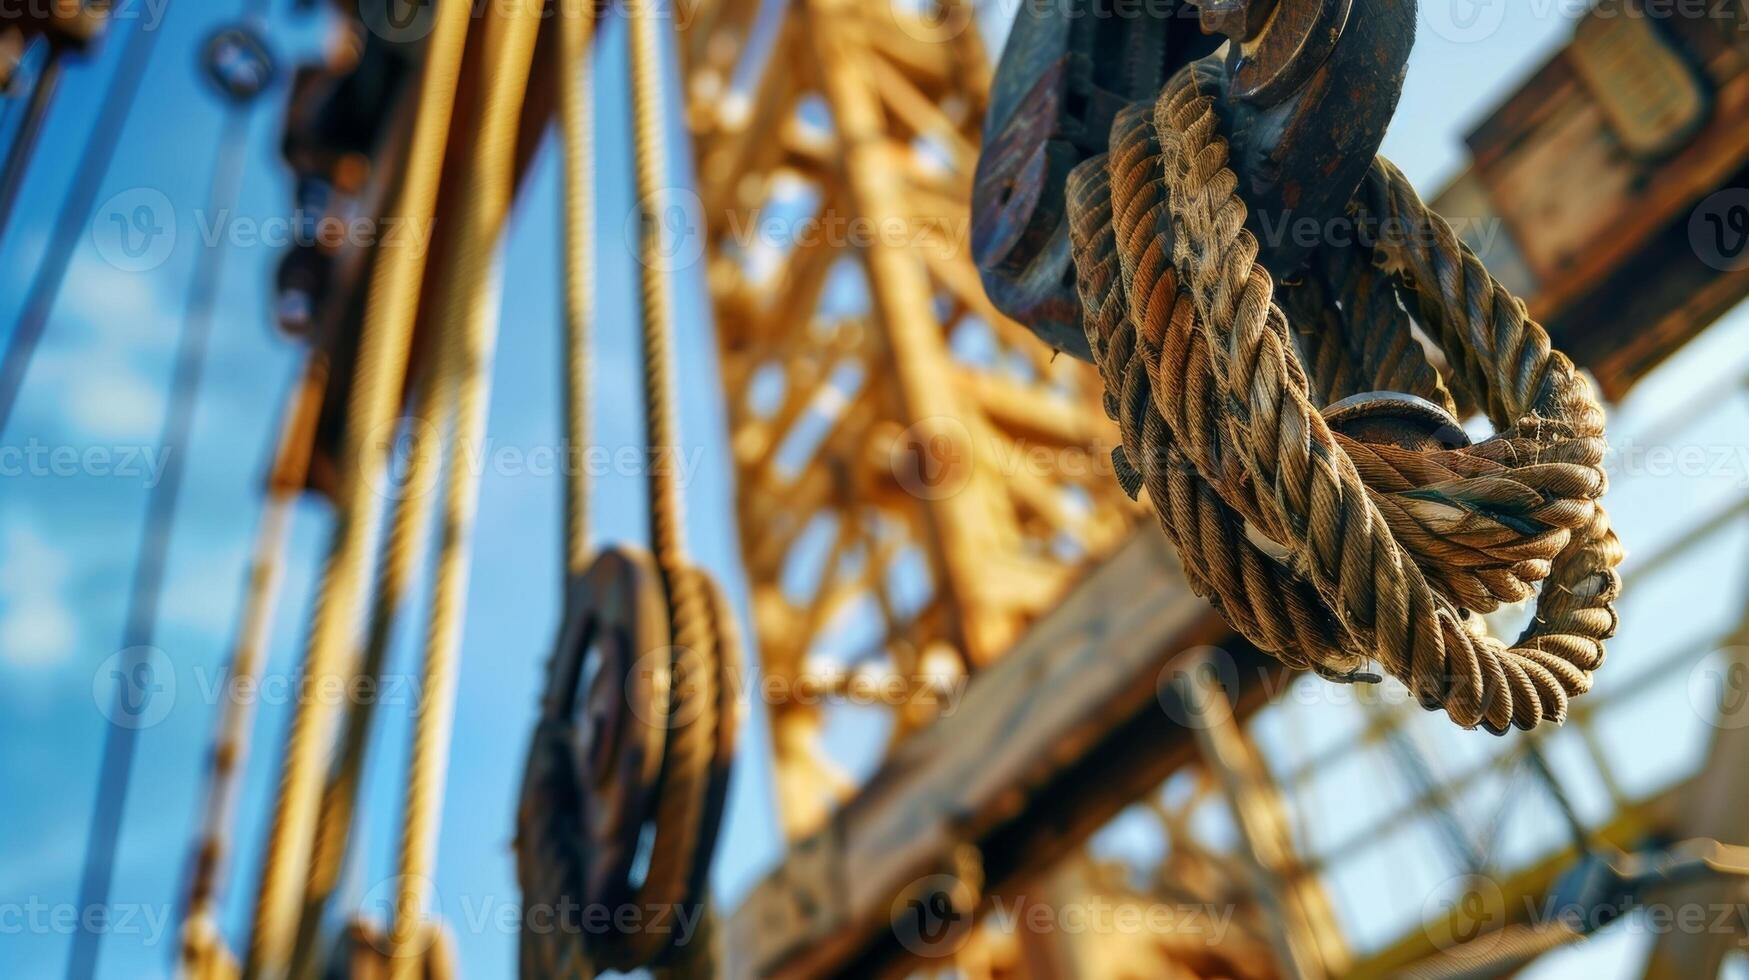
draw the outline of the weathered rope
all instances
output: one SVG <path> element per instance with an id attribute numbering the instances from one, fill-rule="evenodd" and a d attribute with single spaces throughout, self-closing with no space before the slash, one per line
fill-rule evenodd
<path id="1" fill-rule="evenodd" d="M 394 630 L 418 567 L 423 563 L 430 534 L 442 451 L 439 436 L 447 408 L 439 399 L 448 397 L 453 384 L 433 370 L 415 382 L 413 412 L 404 434 L 411 441 L 405 474 L 392 505 L 389 531 L 379 544 L 378 566 L 355 676 L 381 682 Z M 292 976 L 305 976 L 309 965 L 330 953 L 324 946 L 330 901 L 340 886 L 349 854 L 377 706 L 375 698 L 362 698 L 350 703 L 341 720 L 332 762 L 318 808 L 303 908 L 292 953 Z M 439 369 L 456 367 L 437 358 Z"/>
<path id="2" fill-rule="evenodd" d="M 1564 719 L 1568 698 L 1586 691 L 1614 628 L 1620 548 L 1597 501 L 1605 490 L 1603 414 L 1583 378 L 1392 166 L 1378 160 L 1350 207 L 1357 226 L 1412 230 L 1317 253 L 1302 276 L 1281 291 L 1259 264 L 1214 101 L 1189 69 L 1174 79 L 1154 106 L 1132 105 L 1115 117 L 1109 155 L 1084 162 L 1069 178 L 1071 232 L 1088 336 L 1123 437 L 1118 474 L 1132 494 L 1145 485 L 1199 592 L 1211 597 L 1244 636 L 1291 664 L 1346 678 L 1374 659 L 1407 684 L 1426 707 L 1443 707 L 1460 724 L 1498 731 Z M 1420 452 L 1331 432 L 1317 406 L 1372 388 L 1407 391 L 1448 409 L 1484 406 L 1498 435 L 1462 449 Z M 1470 615 L 1533 597 L 1542 584 L 1535 622 L 1511 647 L 1481 634 Z M 1416 334 L 1410 310 L 1450 365 L 1444 378 Z"/>
<path id="3" fill-rule="evenodd" d="M 659 18 L 655 0 L 635 0 L 628 9 L 635 172 L 641 222 L 639 241 L 644 392 L 649 445 L 655 458 L 647 479 L 652 559 L 667 616 L 632 649 L 631 672 L 654 671 L 662 677 L 642 702 L 624 706 L 616 723 L 660 725 L 659 770 L 646 785 L 643 774 L 616 772 L 617 792 L 637 801 L 622 825 L 593 837 L 592 808 L 614 809 L 624 798 L 607 799 L 578 772 L 593 771 L 591 761 L 577 757 L 576 677 L 566 676 L 564 667 L 585 654 L 562 637 L 549 680 L 548 701 L 531 747 L 518 816 L 518 874 L 527 904 L 544 915 L 546 903 L 710 913 L 707 877 L 723 809 L 736 735 L 739 647 L 732 612 L 709 574 L 689 560 L 685 543 L 684 491 L 676 462 L 680 446 L 674 395 L 673 299 L 667 273 L 666 184 Z M 590 27 L 574 21 L 593 16 L 592 7 L 579 3 L 561 7 L 563 44 L 559 53 L 567 165 L 566 256 L 567 438 L 576 446 L 586 437 L 588 275 L 588 147 L 584 85 Z M 519 969 L 526 978 L 547 978 L 649 968 L 666 977 L 716 974 L 714 945 L 708 936 L 688 937 L 670 928 L 616 928 L 551 936 L 524 930 Z M 567 484 L 567 571 L 570 576 L 596 577 L 588 543 L 585 501 L 587 474 L 579 470 Z M 648 856 L 647 870 L 629 881 L 612 854 L 611 835 L 629 835 Z M 601 596 L 592 593 L 566 617 L 599 617 Z"/>
<path id="4" fill-rule="evenodd" d="M 441 525 L 423 653 L 422 697 L 416 706 L 405 780 L 394 916 L 389 927 L 390 976 L 396 980 L 415 980 L 425 974 L 424 952 L 429 948 L 431 903 L 461 656 L 461 644 L 481 475 L 468 461 L 468 453 L 485 442 L 500 305 L 498 254 L 514 193 L 516 137 L 542 18 L 540 0 L 518 0 L 490 11 L 486 21 L 486 54 L 478 129 L 464 173 L 462 227 L 445 259 L 437 305 L 440 333 L 436 377 L 452 385 Z"/>
<path id="5" fill-rule="evenodd" d="M 595 30 L 594 6 L 587 0 L 560 0 L 557 21 L 558 47 L 557 98 L 563 154 L 562 228 L 563 282 L 563 416 L 567 461 L 564 507 L 564 566 L 568 577 L 585 573 L 593 554 L 589 540 L 588 495 L 589 472 L 578 455 L 589 444 L 589 335 L 593 313 L 594 259 L 592 246 L 594 161 L 593 154 L 593 62 L 591 53 Z"/>
<path id="6" fill-rule="evenodd" d="M 648 907 L 679 908 L 698 899 L 691 894 L 708 797 L 718 723 L 718 630 L 712 614 L 710 580 L 685 557 L 683 491 L 673 459 L 662 459 L 653 464 L 648 480 L 652 550 L 667 593 L 673 647 L 670 715 L 650 863 L 640 898 Z M 648 441 L 654 452 L 680 453 L 674 397 L 671 284 L 666 273 L 669 242 L 663 220 L 667 203 L 660 23 L 655 0 L 634 0 L 628 12 L 636 182 L 640 209 L 641 307 Z M 611 969 L 650 964 L 667 954 L 671 937 L 651 930 L 616 935 L 625 948 L 624 958 L 603 954 L 599 964 Z"/>
<path id="7" fill-rule="evenodd" d="M 388 448 L 379 441 L 396 414 L 427 255 L 425 249 L 387 249 L 373 267 L 348 404 L 342 460 L 346 479 L 330 551 L 323 571 L 304 659 L 304 676 L 325 684 L 341 678 L 354 641 L 364 575 L 380 520 L 377 494 Z M 299 703 L 288 736 L 243 974 L 247 978 L 283 975 L 288 968 L 298 922 L 337 707 L 314 698 Z M 400 192 L 400 215 L 413 227 L 428 227 L 433 217 L 469 23 L 467 4 L 439 5 L 418 92 L 415 120 Z"/>

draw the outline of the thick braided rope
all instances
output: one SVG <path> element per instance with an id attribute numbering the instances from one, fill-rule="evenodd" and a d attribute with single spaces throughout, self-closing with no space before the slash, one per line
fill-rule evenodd
<path id="1" fill-rule="evenodd" d="M 1256 243 L 1250 239 L 1216 131 L 1212 107 L 1182 75 L 1159 103 L 1160 138 L 1173 146 L 1175 167 L 1167 167 L 1144 107 L 1118 114 L 1109 158 L 1084 164 L 1070 180 L 1071 229 L 1090 342 L 1108 386 L 1108 406 L 1124 434 L 1118 474 L 1131 493 L 1147 484 L 1166 530 L 1197 571 L 1193 577 L 1247 637 L 1288 660 L 1342 676 L 1372 656 L 1411 685 L 1425 705 L 1444 705 L 1460 723 L 1498 730 L 1564 717 L 1567 696 L 1585 691 L 1614 625 L 1615 567 L 1621 553 L 1595 500 L 1601 493 L 1601 413 L 1566 359 L 1549 353 L 1546 337 L 1496 285 L 1403 182 L 1386 180 L 1376 168 L 1356 213 L 1413 218 L 1444 233 L 1408 237 L 1399 253 L 1357 246 L 1320 252 L 1309 275 L 1286 292 L 1302 334 L 1293 336 L 1260 268 L 1262 303 L 1236 301 L 1252 288 Z M 1509 406 L 1494 391 L 1553 392 L 1529 414 L 1478 448 L 1424 454 L 1360 443 L 1329 432 L 1308 397 L 1313 382 L 1321 402 L 1370 386 L 1409 391 L 1450 408 L 1480 395 Z M 1517 343 L 1494 342 L 1485 352 L 1513 351 L 1516 360 L 1493 369 L 1467 345 L 1466 295 L 1438 262 L 1447 255 L 1476 272 L 1508 309 L 1494 318 Z M 1473 635 L 1460 609 L 1484 610 L 1528 596 L 1547 577 L 1535 625 L 1514 649 Z M 1196 277 L 1197 261 L 1225 254 L 1220 246 L 1189 247 L 1197 235 L 1243 249 L 1240 275 L 1217 297 L 1218 277 L 1203 273 L 1194 313 L 1164 252 Z M 1246 524 L 1287 545 L 1300 579 L 1249 590 L 1235 583 L 1269 582 L 1249 561 L 1280 569 L 1243 539 Z M 1408 294 L 1455 367 L 1449 392 L 1414 334 L 1398 292 Z M 1276 385 L 1272 400 L 1230 398 L 1234 350 L 1260 352 L 1237 377 Z M 1216 299 L 1230 318 L 1248 312 L 1247 333 L 1205 334 L 1200 327 Z M 1298 589 L 1297 623 L 1318 625 L 1292 636 L 1264 614 L 1282 609 Z M 1253 429 L 1274 421 L 1273 453 L 1257 454 Z M 1201 176 L 1204 200 L 1186 202 L 1186 176 Z M 1205 128 L 1194 152 L 1179 132 L 1200 121 Z M 1403 269 L 1446 289 L 1412 290 Z M 1201 207 L 1199 227 L 1165 210 Z M 1312 365 L 1311 381 L 1293 354 L 1296 339 Z M 1199 492 L 1217 504 L 1198 511 L 1186 505 Z M 1283 424 L 1301 443 L 1283 450 Z M 1205 192 L 1225 172 L 1224 196 Z"/>
<path id="2" fill-rule="evenodd" d="M 406 434 L 412 442 L 406 475 L 393 502 L 389 533 L 379 546 L 378 567 L 362 647 L 355 669 L 357 676 L 378 679 L 382 675 L 404 598 L 426 553 L 443 451 L 440 438 L 448 407 L 443 401 L 455 386 L 445 374 L 460 366 L 439 356 L 434 369 L 418 382 Z M 361 699 L 345 712 L 335 744 L 334 759 L 322 790 L 301 916 L 291 958 L 294 975 L 312 958 L 328 954 L 320 945 L 329 903 L 341 880 L 351 839 L 376 707 L 374 699 Z"/>
<path id="3" fill-rule="evenodd" d="M 640 900 L 647 906 L 677 908 L 687 901 L 699 851 L 719 722 L 717 699 L 718 652 L 707 579 L 685 559 L 683 498 L 674 459 L 655 460 L 649 476 L 652 551 L 666 587 L 671 614 L 673 702 L 655 816 L 656 839 Z M 662 219 L 668 196 L 664 188 L 665 149 L 657 0 L 634 0 L 629 13 L 636 183 L 642 215 L 640 243 L 642 316 L 648 437 L 653 451 L 678 455 L 680 447 L 673 404 L 672 299 L 665 270 L 668 244 Z M 645 965 L 663 956 L 673 936 L 638 929 L 604 944 L 600 966 Z"/>
<path id="4" fill-rule="evenodd" d="M 1443 706 L 1459 723 L 1497 730 L 1564 718 L 1567 697 L 1585 691 L 1601 658 L 1600 624 L 1613 629 L 1611 574 L 1610 538 L 1596 501 L 1603 491 L 1601 411 L 1566 359 L 1551 353 L 1546 336 L 1456 243 L 1446 228 L 1456 261 L 1433 269 L 1441 296 L 1451 296 L 1454 265 L 1488 285 L 1459 292 L 1466 302 L 1432 325 L 1465 387 L 1482 394 L 1498 426 L 1518 408 L 1533 409 L 1492 440 L 1462 451 L 1420 454 L 1353 443 L 1333 435 L 1312 405 L 1267 273 L 1257 264 L 1258 244 L 1248 230 L 1215 107 L 1186 71 L 1161 94 L 1154 120 L 1173 219 L 1174 259 L 1205 326 L 1215 372 L 1233 400 L 1224 424 L 1259 491 L 1304 573 L 1351 632 L 1428 706 Z M 1458 603 L 1481 608 L 1550 573 L 1558 556 L 1562 567 L 1539 605 L 1537 626 L 1513 648 L 1470 632 Z M 1486 595 L 1434 589 L 1423 565 L 1439 568 L 1472 552 L 1512 562 L 1475 571 L 1469 582 L 1486 587 Z M 1393 532 L 1406 516 L 1426 528 L 1426 538 L 1401 542 Z M 1393 516 L 1369 483 L 1406 501 Z M 1440 305 L 1423 289 L 1420 306 Z"/>
<path id="5" fill-rule="evenodd" d="M 322 575 L 305 654 L 305 676 L 322 681 L 339 676 L 354 639 L 362 576 L 379 521 L 375 485 L 385 467 L 386 447 L 377 442 L 395 413 L 425 268 L 426 249 L 386 249 L 374 265 L 349 400 L 344 456 L 347 479 L 333 542 Z M 288 735 L 268 842 L 264 854 L 243 976 L 248 978 L 285 972 L 294 942 L 335 709 L 316 700 L 299 703 Z M 413 227 L 426 227 L 433 216 L 470 19 L 466 4 L 440 5 L 419 86 L 416 116 L 400 193 L 400 215 Z"/>
<path id="6" fill-rule="evenodd" d="M 437 551 L 423 653 L 421 700 L 415 710 L 406 774 L 399 854 L 397 902 L 389 931 L 392 980 L 414 980 L 423 974 L 421 953 L 429 941 L 430 884 L 434 879 L 461 656 L 461 644 L 481 475 L 467 463 L 466 454 L 485 441 L 499 317 L 499 293 L 495 263 L 513 197 L 516 136 L 541 22 L 539 0 L 518 0 L 487 21 L 487 71 L 479 131 L 465 175 L 463 231 L 453 242 L 438 300 L 439 340 L 437 378 L 452 385 L 449 421 L 451 428 L 443 494 L 442 529 Z"/>
<path id="7" fill-rule="evenodd" d="M 1159 342 L 1170 323 L 1186 333 L 1192 322 L 1190 304 L 1156 307 L 1146 338 L 1140 338 L 1130 311 L 1136 304 L 1127 293 L 1113 240 L 1111 176 L 1103 156 L 1079 165 L 1068 178 L 1072 239 L 1078 283 L 1091 348 L 1107 382 L 1107 412 L 1119 423 L 1123 446 L 1115 458 L 1127 492 L 1133 495 L 1146 485 L 1167 535 L 1181 552 L 1193 589 L 1215 603 L 1244 634 L 1285 661 L 1303 667 L 1338 662 L 1342 652 L 1336 625 L 1314 591 L 1247 540 L 1242 519 L 1188 457 L 1185 445 L 1175 438 L 1156 404 L 1149 362 L 1160 363 Z M 1207 356 L 1198 345 L 1179 342 L 1174 350 Z M 1171 267 L 1164 266 L 1163 278 L 1172 279 Z"/>
<path id="8" fill-rule="evenodd" d="M 564 553 L 567 576 L 583 575 L 593 555 L 589 542 L 588 473 L 579 456 L 589 442 L 589 333 L 593 313 L 594 259 L 592 248 L 594 167 L 592 131 L 594 8 L 590 0 L 562 0 L 557 8 L 557 97 L 563 155 L 562 229 L 563 279 L 563 418 L 567 457 L 564 509 Z"/>
<path id="9" fill-rule="evenodd" d="M 1422 454 L 1360 443 L 1338 435 L 1337 440 L 1358 463 L 1391 529 L 1429 576 L 1470 608 L 1483 611 L 1528 598 L 1567 539 L 1558 521 L 1524 541 L 1527 524 L 1565 515 L 1558 501 L 1545 501 L 1536 487 L 1506 476 L 1505 467 L 1462 453 Z M 1125 201 L 1113 208 L 1125 281 L 1149 284 L 1149 291 L 1131 290 L 1131 317 L 1141 326 L 1171 309 L 1176 293 L 1161 276 L 1171 265 L 1163 253 L 1171 236 L 1158 146 L 1146 106 L 1130 106 L 1116 115 L 1112 136 L 1113 195 Z M 1217 460 L 1210 447 L 1218 441 L 1218 410 L 1225 400 L 1185 394 L 1220 389 L 1208 363 L 1190 359 L 1180 346 L 1190 334 L 1183 330 L 1167 334 L 1168 374 L 1155 389 L 1164 395 L 1161 412 L 1177 432 L 1192 434 L 1191 455 L 1201 470 L 1253 526 L 1275 541 L 1286 541 L 1291 532 L 1273 525 L 1273 510 L 1245 498 L 1256 492 L 1234 454 Z M 1388 306 L 1365 293 L 1377 291 L 1381 276 L 1348 276 L 1346 282 L 1355 292 L 1344 297 L 1350 319 L 1372 321 L 1362 330 L 1338 330 L 1359 335 L 1342 346 L 1372 352 L 1356 355 L 1366 376 L 1442 402 L 1449 402 L 1392 293 Z M 1471 479 L 1457 508 L 1441 494 L 1429 495 L 1427 487 L 1454 489 L 1459 479 Z M 1284 347 L 1293 346 L 1284 317 L 1271 323 Z M 1297 358 L 1286 363 L 1297 384 L 1306 384 Z M 1321 327 L 1343 325 L 1343 316 L 1326 310 Z"/>
<path id="10" fill-rule="evenodd" d="M 1566 463 L 1600 470 L 1604 452 L 1603 412 L 1566 356 L 1549 348 L 1547 335 L 1527 315 L 1523 305 L 1488 275 L 1480 260 L 1460 241 L 1447 223 L 1424 204 L 1401 172 L 1383 158 L 1376 161 L 1355 198 L 1357 215 L 1365 221 L 1370 213 L 1417 232 L 1383 239 L 1378 250 L 1385 265 L 1404 281 L 1420 312 L 1458 367 L 1473 378 L 1481 370 L 1460 357 L 1478 350 L 1489 351 L 1491 360 L 1517 370 L 1508 384 L 1474 389 L 1486 396 L 1490 419 L 1499 430 L 1540 434 L 1562 418 L 1575 434 L 1538 460 L 1551 467 Z M 1617 569 L 1625 555 L 1602 506 L 1594 506 L 1588 522 L 1555 561 L 1535 620 L 1517 644 L 1556 653 L 1562 660 L 1594 671 L 1603 660 L 1605 642 L 1619 625 L 1614 605 L 1622 584 Z"/>
<path id="11" fill-rule="evenodd" d="M 1460 408 L 1414 332 L 1408 313 L 1401 307 L 1395 283 L 1389 274 L 1374 264 L 1372 249 L 1358 246 L 1322 249 L 1298 279 L 1278 283 L 1278 300 L 1290 323 L 1315 401 L 1324 406 L 1361 391 L 1395 391 L 1416 395 L 1457 415 Z"/>

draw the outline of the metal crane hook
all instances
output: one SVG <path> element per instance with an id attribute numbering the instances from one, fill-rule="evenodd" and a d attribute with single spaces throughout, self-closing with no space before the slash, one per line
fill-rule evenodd
<path id="1" fill-rule="evenodd" d="M 1172 0 L 1131 6 L 1119 0 L 1061 0 L 1021 5 L 997 69 L 973 193 L 972 247 L 987 293 L 996 306 L 1056 348 L 1090 360 L 1070 263 L 1064 183 L 1070 168 L 1106 150 L 1112 118 L 1125 104 L 1152 97 L 1172 75 L 1188 66 L 1215 82 L 1241 193 L 1250 208 L 1248 224 L 1262 245 L 1261 262 L 1278 278 L 1295 270 L 1322 239 L 1323 224 L 1339 217 L 1376 153 L 1397 104 L 1414 35 L 1415 0 Z"/>

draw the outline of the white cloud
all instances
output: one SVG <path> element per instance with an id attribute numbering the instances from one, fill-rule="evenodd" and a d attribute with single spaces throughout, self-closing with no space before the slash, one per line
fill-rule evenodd
<path id="1" fill-rule="evenodd" d="M 58 437 L 99 444 L 152 444 L 157 433 L 167 401 L 162 383 L 147 376 L 128 353 L 92 343 L 71 341 L 42 347 L 34 359 L 24 392 L 40 425 L 47 423 L 58 432 Z"/>
<path id="2" fill-rule="evenodd" d="M 133 366 L 117 357 L 100 355 L 85 360 L 77 371 L 63 382 L 63 398 L 57 399 L 63 410 L 63 418 L 83 435 L 94 440 L 115 442 L 150 440 L 157 432 L 165 406 L 165 394 L 161 387 L 145 377 Z"/>
<path id="3" fill-rule="evenodd" d="M 0 617 L 0 654 L 20 665 L 46 665 L 60 660 L 73 649 L 76 632 L 74 620 L 66 606 L 56 598 L 33 595 L 10 605 Z"/>
<path id="4" fill-rule="evenodd" d="M 91 341 L 105 350 L 139 353 L 170 349 L 176 338 L 178 302 L 173 302 L 166 291 L 169 285 L 163 274 L 129 273 L 118 271 L 102 261 L 91 249 L 82 249 L 72 263 L 54 311 L 54 320 L 61 322 L 77 321 Z"/>
<path id="5" fill-rule="evenodd" d="M 67 589 L 71 576 L 71 562 L 66 553 L 41 534 L 35 521 L 15 519 L 5 522 L 3 554 L 8 558 L 0 567 L 0 658 L 21 666 L 54 664 L 69 655 L 77 645 L 78 625 L 67 602 Z"/>

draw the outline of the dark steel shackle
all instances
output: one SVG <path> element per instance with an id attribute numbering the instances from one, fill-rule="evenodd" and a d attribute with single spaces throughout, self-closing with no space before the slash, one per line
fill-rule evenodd
<path id="1" fill-rule="evenodd" d="M 1224 130 L 1264 266 L 1279 279 L 1298 270 L 1322 238 L 1325 223 L 1339 218 L 1373 160 L 1398 101 L 1414 36 L 1415 0 L 1093 0 L 1022 0 L 996 71 L 973 193 L 972 249 L 987 293 L 996 306 L 1054 347 L 1088 361 L 1070 255 L 1064 183 L 1074 165 L 1107 150 L 1112 117 L 1128 103 L 1152 98 L 1176 72 L 1190 66 L 1218 89 Z"/>

